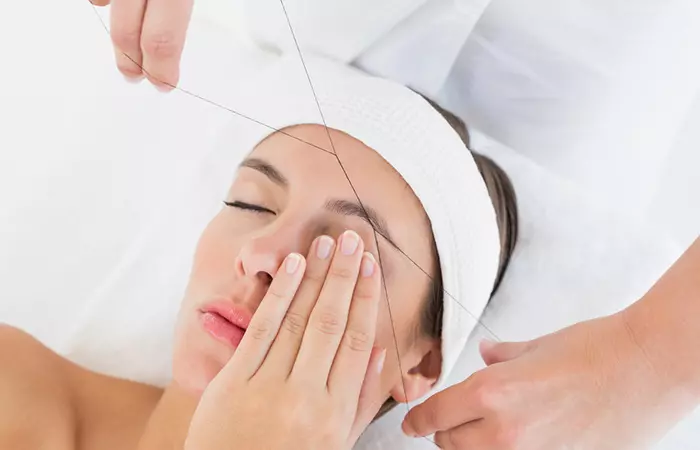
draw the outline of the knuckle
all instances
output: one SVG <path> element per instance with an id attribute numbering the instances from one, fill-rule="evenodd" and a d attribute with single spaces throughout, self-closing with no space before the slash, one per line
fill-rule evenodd
<path id="1" fill-rule="evenodd" d="M 492 388 L 486 384 L 482 384 L 475 389 L 474 393 L 474 397 L 478 403 L 484 407 L 491 407 L 493 402 L 493 395 Z"/>
<path id="2" fill-rule="evenodd" d="M 340 280 L 352 280 L 356 279 L 357 275 L 356 271 L 354 271 L 350 268 L 336 265 L 329 268 L 329 277 L 336 278 Z"/>
<path id="3" fill-rule="evenodd" d="M 486 409 L 494 409 L 499 405 L 500 391 L 500 386 L 496 383 L 487 378 L 480 378 L 475 380 L 475 386 L 473 393 L 476 402 Z"/>
<path id="4" fill-rule="evenodd" d="M 412 423 L 414 430 L 421 435 L 426 433 L 429 430 L 434 430 L 438 428 L 438 418 L 436 409 L 422 405 L 415 408 L 415 418 Z"/>
<path id="5" fill-rule="evenodd" d="M 291 333 L 295 335 L 299 335 L 303 334 L 307 322 L 307 318 L 303 315 L 298 313 L 292 312 L 288 312 L 285 316 L 282 324 L 285 329 Z"/>
<path id="6" fill-rule="evenodd" d="M 425 428 L 431 429 L 435 429 L 439 427 L 439 423 L 438 412 L 435 408 L 427 408 L 424 412 L 424 422 Z"/>
<path id="7" fill-rule="evenodd" d="M 315 270 L 311 269 L 304 272 L 303 282 L 307 284 L 312 284 L 318 286 L 322 285 L 324 282 L 326 277 L 324 272 L 321 270 Z"/>
<path id="8" fill-rule="evenodd" d="M 316 329 L 322 333 L 327 335 L 334 336 L 340 335 L 344 330 L 344 322 L 339 315 L 335 312 L 330 312 L 326 311 L 319 314 L 315 324 Z"/>
<path id="9" fill-rule="evenodd" d="M 278 286 L 273 286 L 268 289 L 267 294 L 272 300 L 280 301 L 284 301 L 285 300 L 289 297 L 289 293 L 285 289 L 281 288 Z"/>
<path id="10" fill-rule="evenodd" d="M 141 34 L 139 29 L 116 25 L 112 29 L 111 35 L 113 43 L 117 48 L 125 52 L 131 52 L 139 50 Z"/>
<path id="11" fill-rule="evenodd" d="M 275 331 L 274 323 L 268 319 L 261 319 L 250 326 L 246 333 L 246 334 L 250 333 L 251 337 L 256 340 L 266 340 L 270 338 Z"/>
<path id="12" fill-rule="evenodd" d="M 367 301 L 371 300 L 378 299 L 378 291 L 374 290 L 368 286 L 363 286 L 359 283 L 354 294 L 354 298 L 361 301 Z"/>
<path id="13" fill-rule="evenodd" d="M 168 59 L 177 56 L 179 52 L 179 48 L 177 40 L 172 32 L 168 31 L 161 31 L 157 32 L 151 33 L 143 36 L 141 44 L 144 52 L 156 58 Z"/>
<path id="14" fill-rule="evenodd" d="M 348 329 L 345 333 L 345 345 L 353 351 L 364 352 L 371 350 L 373 343 L 372 337 L 368 332 L 360 330 L 352 329 Z"/>

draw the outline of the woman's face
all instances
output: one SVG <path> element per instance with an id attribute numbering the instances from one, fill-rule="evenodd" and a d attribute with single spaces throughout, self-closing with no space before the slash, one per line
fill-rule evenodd
<path id="1" fill-rule="evenodd" d="M 306 255 L 312 242 L 319 235 L 328 235 L 336 239 L 347 229 L 355 230 L 363 239 L 366 247 L 381 263 L 386 286 L 381 303 L 375 345 L 388 349 L 382 379 L 382 401 L 391 396 L 400 401 L 410 401 L 424 395 L 438 377 L 440 364 L 439 343 L 420 334 L 420 319 L 430 285 L 425 272 L 434 274 L 435 265 L 429 221 L 419 201 L 399 174 L 373 150 L 346 134 L 330 129 L 336 152 L 357 192 L 356 196 L 335 156 L 280 133 L 275 133 L 258 145 L 241 166 L 225 200 L 235 206 L 225 206 L 209 224 L 199 240 L 188 286 L 178 317 L 174 359 L 174 379 L 180 385 L 195 392 L 201 392 L 231 358 L 249 320 L 255 313 L 282 260 L 292 251 Z M 326 128 L 316 125 L 302 125 L 286 129 L 286 133 L 323 148 L 330 148 Z M 372 228 L 357 201 L 357 195 L 382 235 L 390 238 L 391 242 L 378 234 L 378 248 Z M 215 311 L 227 319 L 214 321 L 202 310 Z M 398 365 L 396 343 L 402 361 Z"/>

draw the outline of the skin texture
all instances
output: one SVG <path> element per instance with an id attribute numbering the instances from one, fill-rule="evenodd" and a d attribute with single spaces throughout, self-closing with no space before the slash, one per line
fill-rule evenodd
<path id="1" fill-rule="evenodd" d="M 129 82 L 138 82 L 145 77 L 160 90 L 166 92 L 172 90 L 179 80 L 180 63 L 193 8 L 193 0 L 90 0 L 94 6 L 111 6 L 111 18 L 110 31 L 113 43 L 117 67 Z"/>
<path id="2" fill-rule="evenodd" d="M 641 300 L 617 314 L 581 323 L 529 342 L 517 343 L 483 343 L 481 353 L 488 367 L 463 382 L 437 394 L 412 410 L 405 419 L 403 429 L 410 436 L 424 436 L 435 433 L 435 440 L 442 448 L 455 450 L 486 448 L 498 450 L 583 449 L 641 449 L 650 447 L 673 426 L 700 403 L 700 329 L 697 325 L 700 309 L 700 239 L 685 254 Z"/>
<path id="3" fill-rule="evenodd" d="M 13 364 L 0 364 L 0 448 L 42 449 L 160 449 L 183 448 L 193 415 L 205 392 L 204 423 L 211 423 L 205 411 L 215 411 L 219 404 L 216 388 L 207 392 L 208 385 L 230 387 L 225 376 L 217 378 L 219 372 L 234 373 L 249 367 L 232 360 L 237 348 L 212 336 L 202 325 L 201 308 L 213 301 L 226 301 L 252 314 L 253 336 L 263 336 L 253 323 L 285 257 L 293 252 L 302 255 L 317 286 L 324 280 L 313 257 L 320 235 L 332 241 L 334 249 L 347 229 L 359 235 L 363 251 L 378 263 L 373 281 L 385 281 L 371 297 L 376 304 L 376 323 L 370 313 L 359 315 L 376 326 L 355 334 L 351 341 L 361 359 L 328 371 L 324 385 L 335 386 L 332 391 L 349 395 L 311 396 L 319 401 L 300 406 L 282 391 L 272 398 L 262 397 L 262 385 L 237 386 L 238 398 L 265 399 L 263 403 L 279 411 L 298 410 L 296 417 L 319 418 L 339 409 L 344 415 L 336 415 L 333 431 L 342 430 L 343 442 L 306 442 L 311 447 L 344 446 L 356 439 L 383 401 L 391 396 L 400 402 L 413 400 L 425 394 L 439 376 L 441 358 L 439 341 L 419 335 L 419 319 L 430 284 L 424 273 L 382 236 L 375 241 L 372 227 L 362 218 L 345 213 L 338 200 L 357 200 L 334 156 L 282 134 L 274 134 L 256 147 L 249 157 L 258 159 L 257 165 L 241 167 L 224 199 L 258 206 L 258 212 L 225 205 L 202 233 L 176 324 L 172 383 L 161 389 L 99 375 L 69 363 L 20 330 L 0 327 L 0 356 Z M 365 207 L 380 213 L 395 245 L 429 273 L 435 270 L 429 222 L 417 198 L 399 175 L 377 153 L 347 135 L 331 130 L 335 147 Z M 326 296 L 322 324 L 311 329 L 325 328 L 326 335 L 338 337 L 341 324 L 353 318 L 347 286 L 344 294 Z M 306 329 L 305 314 L 321 296 L 309 293 L 302 282 L 303 300 L 290 302 L 295 319 L 283 321 L 281 342 L 293 345 L 300 329 Z M 322 126 L 302 125 L 284 131 L 319 146 L 329 148 L 327 132 Z M 307 362 L 297 371 L 299 379 L 312 379 L 324 371 Z M 328 364 L 335 359 L 332 347 L 307 350 L 306 361 L 316 361 L 307 354 L 326 354 Z M 287 180 L 285 187 L 274 181 L 260 161 L 270 164 Z M 278 368 L 291 363 L 294 350 L 278 352 Z M 338 307 L 345 302 L 346 310 L 329 315 L 329 305 Z M 248 409 L 239 407 L 229 412 L 247 416 Z M 348 276 L 355 268 L 328 272 Z M 255 357 L 239 356 L 247 364 L 255 364 Z M 366 388 L 366 372 L 377 373 Z M 376 369 L 384 358 L 381 375 Z M 338 355 L 346 345 L 338 343 Z"/>

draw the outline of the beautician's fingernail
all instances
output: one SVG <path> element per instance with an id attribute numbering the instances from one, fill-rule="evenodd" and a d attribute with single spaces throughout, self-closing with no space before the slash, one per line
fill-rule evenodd
<path id="1" fill-rule="evenodd" d="M 376 263 L 374 258 L 372 254 L 368 252 L 366 252 L 363 257 L 361 268 L 361 274 L 363 277 L 368 278 L 372 276 L 374 272 Z"/>
<path id="2" fill-rule="evenodd" d="M 382 371 L 385 363 L 387 350 L 383 349 L 380 354 L 378 358 L 377 367 L 377 374 L 381 374 Z"/>
<path id="3" fill-rule="evenodd" d="M 154 83 L 154 87 L 160 92 L 163 93 L 168 93 L 172 91 L 173 87 L 170 85 L 158 82 Z"/>
<path id="4" fill-rule="evenodd" d="M 301 256 L 297 254 L 293 253 L 286 258 L 285 265 L 285 270 L 289 275 L 294 274 L 298 270 L 301 260 Z"/>
<path id="5" fill-rule="evenodd" d="M 316 254 L 319 259 L 324 260 L 329 257 L 334 243 L 333 239 L 327 236 L 321 236 L 318 241 L 317 244 Z"/>
<path id="6" fill-rule="evenodd" d="M 123 75 L 124 79 L 129 83 L 134 84 L 138 84 L 145 78 L 142 73 L 141 75 Z"/>
<path id="7" fill-rule="evenodd" d="M 357 249 L 359 245 L 359 236 L 353 231 L 349 230 L 344 233 L 342 237 L 341 252 L 345 255 L 350 255 L 354 254 Z"/>

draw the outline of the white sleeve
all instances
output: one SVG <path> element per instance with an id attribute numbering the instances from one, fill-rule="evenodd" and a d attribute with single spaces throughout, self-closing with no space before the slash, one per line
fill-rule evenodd
<path id="1" fill-rule="evenodd" d="M 358 66 L 369 72 L 401 82 L 427 95 L 433 95 L 440 91 L 471 31 L 491 0 L 285 0 L 284 5 L 302 52 L 318 54 Z M 247 35 L 258 45 L 276 52 L 296 52 L 281 2 L 277 0 L 239 0 L 236 7 L 236 14 Z"/>
<path id="2" fill-rule="evenodd" d="M 303 53 L 314 53 L 349 63 L 389 32 L 429 0 L 283 0 L 237 0 L 236 11 L 250 38 L 258 44 L 266 48 L 281 52 L 296 51 L 295 44 L 290 31 L 285 14 L 285 10 Z"/>

